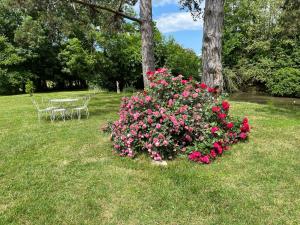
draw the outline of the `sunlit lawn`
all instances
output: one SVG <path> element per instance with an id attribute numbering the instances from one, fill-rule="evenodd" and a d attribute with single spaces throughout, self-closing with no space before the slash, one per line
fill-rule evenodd
<path id="1" fill-rule="evenodd" d="M 253 225 L 268 224 L 300 224 L 300 116 L 299 112 L 259 104 L 233 102 L 232 111 L 233 115 L 247 115 L 253 128 L 249 142 L 237 145 L 211 165 L 199 165 L 189 162 L 185 159 L 178 159 L 168 163 L 167 167 L 154 166 L 145 156 L 134 160 L 119 157 L 113 154 L 109 136 L 100 132 L 99 127 L 108 121 L 116 119 L 121 95 L 109 93 L 100 93 L 91 99 L 90 110 L 91 115 L 88 120 L 59 122 L 43 121 L 39 124 L 29 97 L 25 95 L 0 97 L 0 224 L 135 224 L 189 224 L 249 224 Z M 83 95 L 88 92 L 60 92 L 56 93 L 37 94 L 36 97 L 66 97 Z"/>

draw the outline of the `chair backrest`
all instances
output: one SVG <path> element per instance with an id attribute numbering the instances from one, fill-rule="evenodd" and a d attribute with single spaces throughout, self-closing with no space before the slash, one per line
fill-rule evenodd
<path id="1" fill-rule="evenodd" d="M 31 98 L 31 100 L 33 104 L 36 108 L 38 110 L 40 110 L 39 106 L 35 99 Z"/>
<path id="2" fill-rule="evenodd" d="M 91 98 L 89 97 L 91 96 L 88 96 L 84 98 L 84 107 L 87 107 Z"/>

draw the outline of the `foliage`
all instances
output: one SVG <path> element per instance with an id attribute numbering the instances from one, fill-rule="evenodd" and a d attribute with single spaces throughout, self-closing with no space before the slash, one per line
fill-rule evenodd
<path id="1" fill-rule="evenodd" d="M 31 97 L 32 96 L 34 91 L 35 91 L 35 87 L 34 86 L 33 81 L 29 80 L 28 79 L 25 85 L 25 91 L 28 95 L 29 93 Z"/>
<path id="2" fill-rule="evenodd" d="M 239 89 L 246 89 L 250 86 L 255 85 L 260 87 L 261 89 L 274 95 L 289 96 L 295 96 L 297 90 L 296 86 L 286 85 L 293 89 L 286 92 L 281 91 L 272 91 L 271 85 L 276 83 L 271 81 L 277 80 L 278 70 L 286 68 L 291 68 L 300 69 L 300 46 L 299 25 L 298 21 L 300 9 L 299 1 L 269 0 L 265 1 L 229 0 L 225 2 L 225 28 L 223 38 L 223 55 L 224 73 L 227 91 L 235 91 Z M 292 74 L 287 72 L 286 76 L 292 75 L 284 80 L 286 81 L 294 79 Z M 278 87 L 273 88 L 278 89 Z"/>
<path id="3" fill-rule="evenodd" d="M 199 74 L 201 62 L 199 57 L 197 57 L 197 56 L 193 50 L 183 48 L 182 46 L 177 43 L 176 43 L 174 39 L 167 40 L 165 46 L 166 52 L 165 67 L 170 68 L 173 75 L 183 75 L 186 79 L 190 77 L 192 77 L 197 80 L 201 79 L 200 78 Z"/>
<path id="4" fill-rule="evenodd" d="M 168 73 L 166 69 L 162 68 L 154 72 L 148 72 L 148 78 L 150 81 L 150 88 L 143 92 L 128 98 L 124 98 L 120 110 L 120 119 L 114 123 L 112 135 L 116 151 L 122 156 L 134 157 L 137 153 L 146 152 L 155 160 L 170 159 L 175 157 L 179 154 L 184 154 L 192 152 L 189 157 L 191 160 L 204 163 L 208 163 L 218 155 L 222 154 L 224 150 L 227 150 L 229 145 L 247 138 L 250 127 L 246 118 L 241 123 L 229 116 L 228 113 L 230 105 L 227 101 L 222 101 L 217 95 L 216 90 L 194 81 L 182 79 L 182 75 L 175 77 Z M 185 148 L 189 146 L 188 150 Z"/>
<path id="5" fill-rule="evenodd" d="M 82 45 L 81 41 L 76 38 L 73 38 L 68 40 L 65 46 L 62 50 L 58 55 L 58 57 L 60 60 L 63 66 L 62 71 L 66 73 L 82 79 L 89 79 L 89 78 L 92 74 L 93 68 L 95 67 L 96 61 L 95 57 L 94 55 L 89 53 Z"/>
<path id="6" fill-rule="evenodd" d="M 293 96 L 300 97 L 300 69 L 298 69 L 286 67 L 287 68 L 282 68 L 276 71 L 274 75 L 267 80 L 267 84 L 266 84 L 272 94 L 276 96 Z"/>

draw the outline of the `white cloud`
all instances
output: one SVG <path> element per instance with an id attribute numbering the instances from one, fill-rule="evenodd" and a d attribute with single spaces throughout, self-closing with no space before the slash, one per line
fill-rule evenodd
<path id="1" fill-rule="evenodd" d="M 194 21 L 190 13 L 188 12 L 177 12 L 179 13 L 175 13 L 163 14 L 162 16 L 155 20 L 157 24 L 158 29 L 163 33 L 167 33 L 172 32 L 187 30 L 200 30 L 203 24 L 202 18 L 201 20 Z"/>

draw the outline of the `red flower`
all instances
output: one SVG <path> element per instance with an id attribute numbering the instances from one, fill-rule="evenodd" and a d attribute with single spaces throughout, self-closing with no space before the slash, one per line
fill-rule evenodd
<path id="1" fill-rule="evenodd" d="M 219 113 L 221 114 L 218 114 L 218 118 L 221 119 L 225 119 L 227 115 L 223 113 Z"/>
<path id="2" fill-rule="evenodd" d="M 242 124 L 243 122 L 243 124 L 248 123 L 248 118 L 245 117 L 243 120 Z"/>
<path id="3" fill-rule="evenodd" d="M 220 110 L 220 107 L 216 106 L 214 106 L 213 105 L 212 110 L 214 113 L 220 112 L 221 108 Z"/>
<path id="4" fill-rule="evenodd" d="M 250 127 L 248 123 L 244 123 L 240 129 L 242 132 L 249 132 L 250 131 Z"/>
<path id="5" fill-rule="evenodd" d="M 230 105 L 227 101 L 223 101 L 222 104 L 223 109 L 227 111 L 228 110 L 229 110 Z"/>
<path id="6" fill-rule="evenodd" d="M 217 155 L 216 154 L 215 150 L 213 148 L 210 152 L 210 157 L 212 158 L 216 158 Z"/>
<path id="7" fill-rule="evenodd" d="M 147 76 L 150 77 L 154 75 L 156 73 L 152 71 L 149 71 L 145 74 L 149 75 Z"/>
<path id="8" fill-rule="evenodd" d="M 240 138 L 244 140 L 245 139 L 247 138 L 247 133 L 241 132 L 239 136 Z"/>
<path id="9" fill-rule="evenodd" d="M 198 161 L 201 156 L 201 153 L 197 151 L 193 151 L 189 156 L 189 160 L 194 161 Z"/>
<path id="10" fill-rule="evenodd" d="M 229 130 L 230 129 L 235 125 L 231 122 L 230 122 L 229 123 L 228 122 L 226 126 Z"/>
<path id="11" fill-rule="evenodd" d="M 207 164 L 211 163 L 210 162 L 209 156 L 207 155 L 200 157 L 200 162 Z"/>
<path id="12" fill-rule="evenodd" d="M 207 87 L 208 86 L 204 83 L 201 83 L 200 86 L 202 89 L 206 89 Z"/>
<path id="13" fill-rule="evenodd" d="M 216 89 L 212 88 L 209 87 L 208 90 L 208 92 L 213 93 L 217 92 L 216 91 Z"/>
<path id="14" fill-rule="evenodd" d="M 218 132 L 219 128 L 215 126 L 216 127 L 212 127 L 211 129 L 211 133 L 214 134 L 217 130 Z"/>
<path id="15" fill-rule="evenodd" d="M 222 154 L 223 150 L 222 146 L 217 142 L 216 141 L 213 145 L 213 146 L 217 151 L 218 154 Z"/>
<path id="16" fill-rule="evenodd" d="M 184 86 L 188 81 L 187 80 L 182 80 L 181 82 Z"/>
<path id="17" fill-rule="evenodd" d="M 165 68 L 158 68 L 156 71 L 156 72 L 161 73 L 163 73 L 167 71 L 167 69 Z"/>

